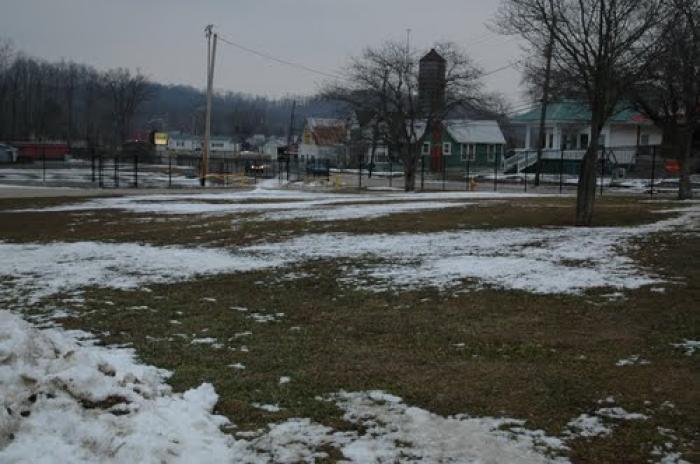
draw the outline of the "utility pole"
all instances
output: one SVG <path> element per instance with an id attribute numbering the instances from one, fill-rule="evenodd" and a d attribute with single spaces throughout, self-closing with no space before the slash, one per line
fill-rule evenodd
<path id="1" fill-rule="evenodd" d="M 545 133 L 544 133 L 546 114 L 549 100 L 549 93 L 551 74 L 551 66 L 554 42 L 554 37 L 552 32 L 550 32 L 550 39 L 546 49 L 546 66 L 543 87 L 543 93 L 541 103 L 541 110 L 539 126 L 539 133 L 537 150 L 536 169 L 536 174 L 534 184 L 537 188 L 540 184 L 540 179 L 542 167 L 542 153 L 545 142 Z"/>
<path id="2" fill-rule="evenodd" d="M 295 120 L 295 116 L 296 102 L 294 99 L 293 102 L 291 112 L 290 123 L 288 132 L 287 143 L 287 149 L 288 153 L 291 148 L 294 129 Z"/>
<path id="3" fill-rule="evenodd" d="M 210 144 L 211 121 L 213 82 L 215 62 L 218 35 L 213 32 L 213 25 L 209 25 L 205 28 L 205 32 L 207 39 L 207 94 L 206 105 L 205 128 L 203 154 L 201 166 L 200 183 L 203 188 L 206 184 L 206 177 L 208 173 L 209 150 Z M 212 42 L 212 33 L 213 35 L 213 45 Z"/>

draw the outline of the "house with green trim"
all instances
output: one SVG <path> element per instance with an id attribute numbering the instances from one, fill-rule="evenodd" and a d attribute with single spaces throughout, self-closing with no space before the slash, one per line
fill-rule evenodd
<path id="1" fill-rule="evenodd" d="M 437 130 L 423 134 L 421 141 L 421 154 L 425 159 L 425 167 L 433 171 L 452 170 L 464 171 L 468 165 L 470 170 L 474 172 L 492 170 L 501 164 L 506 151 L 506 140 L 497 121 L 493 120 L 450 119 L 442 122 Z"/>
<path id="2" fill-rule="evenodd" d="M 547 106 L 544 129 L 544 143 L 542 155 L 543 172 L 558 173 L 562 166 L 564 172 L 570 174 L 578 174 L 582 160 L 591 139 L 591 112 L 583 103 L 566 101 L 551 103 Z M 616 166 L 629 168 L 634 165 L 638 154 L 647 147 L 660 145 L 662 141 L 662 131 L 640 113 L 627 109 L 623 109 L 612 116 L 603 128 L 599 141 L 606 154 Z M 522 138 L 523 146 L 516 148 L 504 162 L 505 172 L 531 172 L 535 170 L 541 113 L 541 105 L 536 105 L 528 111 L 511 118 L 511 124 L 516 127 L 520 127 L 524 133 Z"/>

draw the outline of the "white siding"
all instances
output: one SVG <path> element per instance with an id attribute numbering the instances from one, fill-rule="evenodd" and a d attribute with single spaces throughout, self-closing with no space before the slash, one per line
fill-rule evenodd
<path id="1" fill-rule="evenodd" d="M 637 140 L 638 126 L 632 125 L 612 125 L 610 128 L 610 134 L 608 138 L 607 145 L 613 147 L 637 146 Z M 649 145 L 659 145 L 662 141 L 662 134 L 661 130 L 654 126 L 649 126 L 645 125 L 640 128 L 640 136 L 649 135 Z"/>

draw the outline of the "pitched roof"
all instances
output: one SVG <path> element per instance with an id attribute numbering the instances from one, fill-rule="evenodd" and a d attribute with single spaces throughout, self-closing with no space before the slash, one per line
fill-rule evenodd
<path id="1" fill-rule="evenodd" d="M 307 118 L 307 125 L 312 134 L 317 145 L 335 145 L 342 144 L 345 142 L 347 134 L 346 121 L 341 119 L 323 118 Z"/>
<path id="2" fill-rule="evenodd" d="M 464 144 L 472 143 L 477 144 L 505 144 L 506 140 L 497 121 L 493 120 L 476 120 L 456 119 L 454 120 L 449 120 L 444 123 L 450 135 L 457 143 Z"/>
<path id="3" fill-rule="evenodd" d="M 569 101 L 567 102 L 558 102 L 548 104 L 546 114 L 546 121 L 551 122 L 575 122 L 589 124 L 591 119 L 591 112 L 585 104 Z M 643 115 L 638 112 L 627 109 L 622 109 L 611 117 L 609 122 L 620 123 L 632 123 L 636 124 L 649 122 Z M 513 122 L 536 122 L 540 120 L 541 109 L 541 105 L 537 105 L 528 111 L 512 118 Z"/>
<path id="4" fill-rule="evenodd" d="M 423 61 L 429 61 L 444 62 L 446 61 L 433 47 L 429 52 L 420 59 L 421 63 Z"/>

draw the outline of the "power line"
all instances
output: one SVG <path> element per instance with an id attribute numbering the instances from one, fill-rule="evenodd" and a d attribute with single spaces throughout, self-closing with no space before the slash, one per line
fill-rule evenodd
<path id="1" fill-rule="evenodd" d="M 256 50 L 232 41 L 229 39 L 219 34 L 219 39 L 223 42 L 229 45 L 252 54 L 281 64 L 319 75 L 336 79 L 346 79 L 338 74 L 334 74 L 315 69 L 305 65 L 288 60 L 276 57 L 268 53 Z"/>
<path id="2" fill-rule="evenodd" d="M 513 67 L 517 65 L 519 61 L 516 61 L 495 69 L 487 72 L 479 76 L 482 77 L 487 77 L 494 74 L 501 72 L 505 70 Z"/>
<path id="3" fill-rule="evenodd" d="M 231 40 L 219 33 L 218 36 L 221 41 L 229 45 L 259 57 L 279 63 L 288 66 L 318 75 L 335 79 L 347 80 L 347 78 L 338 74 L 322 71 L 300 63 L 274 56 L 268 53 L 251 48 Z M 480 77 L 487 77 L 498 73 L 515 66 L 520 62 L 516 61 L 484 73 Z"/>

